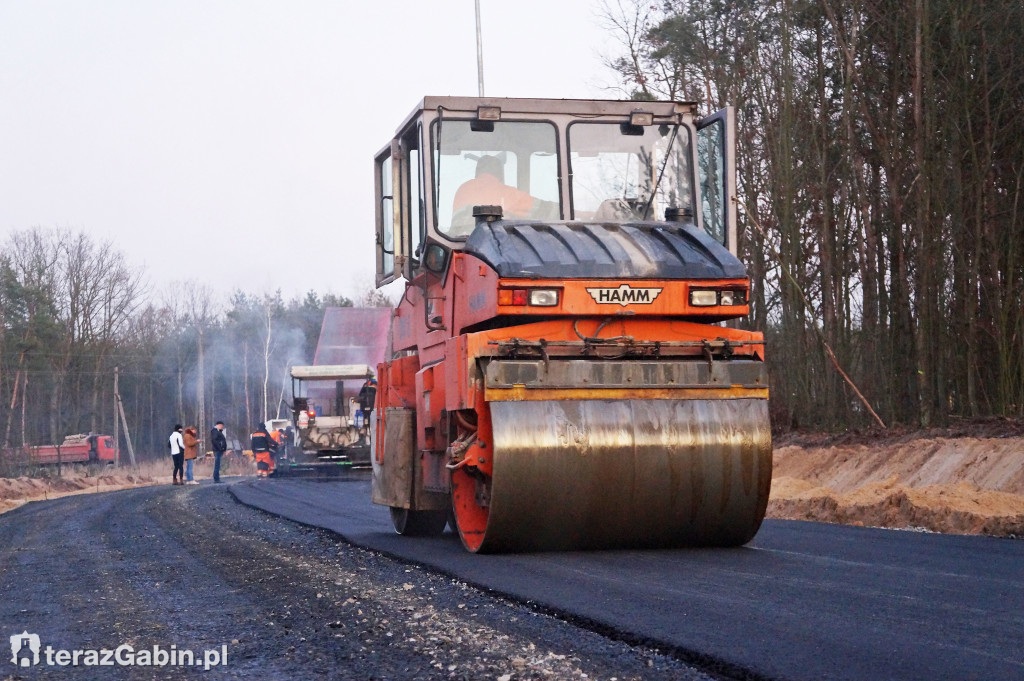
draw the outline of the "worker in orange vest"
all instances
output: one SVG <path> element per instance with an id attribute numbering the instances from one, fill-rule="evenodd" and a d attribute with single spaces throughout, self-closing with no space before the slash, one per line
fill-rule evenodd
<path id="1" fill-rule="evenodd" d="M 266 428 L 263 423 L 259 423 L 256 427 L 251 435 L 251 446 L 257 465 L 257 476 L 262 477 L 267 477 L 274 471 L 275 467 L 274 457 L 277 450 L 277 444 Z"/>
<path id="2" fill-rule="evenodd" d="M 276 456 L 279 458 L 289 459 L 288 439 L 285 430 L 279 428 L 270 432 L 270 436 L 276 444 Z"/>

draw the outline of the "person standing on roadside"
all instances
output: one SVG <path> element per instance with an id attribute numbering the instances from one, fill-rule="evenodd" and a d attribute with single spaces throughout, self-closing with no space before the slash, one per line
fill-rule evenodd
<path id="1" fill-rule="evenodd" d="M 214 427 L 211 431 L 211 444 L 214 456 L 213 483 L 220 483 L 220 473 L 221 459 L 227 449 L 227 442 L 224 433 L 224 425 L 223 421 L 217 421 Z"/>
<path id="2" fill-rule="evenodd" d="M 176 424 L 169 438 L 169 446 L 173 464 L 173 471 L 172 476 L 174 485 L 183 484 L 183 464 L 185 448 L 182 433 L 182 424 Z"/>
<path id="3" fill-rule="evenodd" d="M 195 461 L 198 455 L 198 446 L 202 439 L 197 438 L 197 428 L 190 426 L 184 430 L 184 438 L 185 451 L 184 455 L 186 484 L 196 484 L 193 474 Z"/>

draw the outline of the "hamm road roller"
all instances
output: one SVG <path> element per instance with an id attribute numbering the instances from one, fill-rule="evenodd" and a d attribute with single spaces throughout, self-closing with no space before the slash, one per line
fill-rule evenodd
<path id="1" fill-rule="evenodd" d="M 579 100 L 425 97 L 375 158 L 377 285 L 405 279 L 405 291 L 393 314 L 387 358 L 378 368 L 379 387 L 372 416 L 372 500 L 389 508 L 395 529 L 402 535 L 439 535 L 451 521 L 469 552 L 485 552 L 741 545 L 753 538 L 766 512 L 771 476 L 771 448 L 763 336 L 727 324 L 748 314 L 749 279 L 736 251 L 734 116 L 730 108 L 699 119 L 694 103 Z"/>

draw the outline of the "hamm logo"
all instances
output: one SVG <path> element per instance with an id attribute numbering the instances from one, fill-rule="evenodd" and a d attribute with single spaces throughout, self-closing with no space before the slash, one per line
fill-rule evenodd
<path id="1" fill-rule="evenodd" d="M 650 304 L 655 300 L 663 289 L 659 288 L 633 288 L 627 284 L 623 284 L 615 288 L 586 288 L 596 302 L 600 304 L 618 304 L 622 306 L 633 304 Z"/>

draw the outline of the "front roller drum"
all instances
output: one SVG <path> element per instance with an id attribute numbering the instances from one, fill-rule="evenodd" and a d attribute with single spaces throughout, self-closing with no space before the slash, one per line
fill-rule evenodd
<path id="1" fill-rule="evenodd" d="M 768 405 L 765 399 L 726 400 L 601 400 L 490 402 L 490 414 L 480 414 L 480 436 L 493 442 L 489 472 L 463 465 L 452 474 L 454 508 L 460 533 L 468 550 L 482 552 L 742 545 L 752 539 L 764 518 L 770 489 L 772 460 Z"/>

